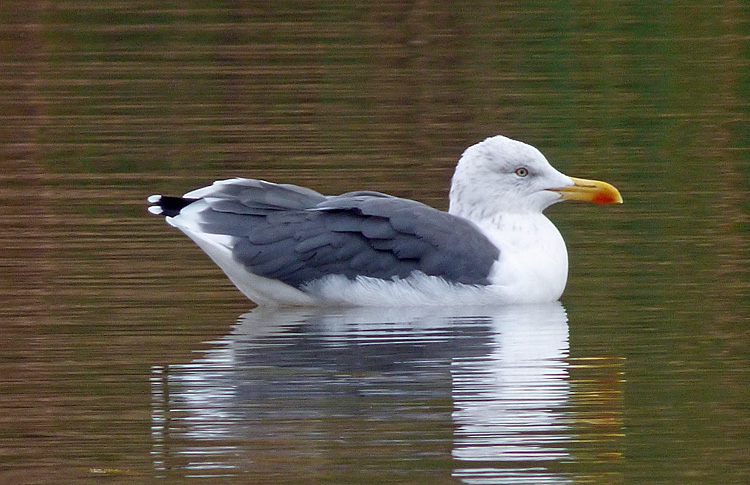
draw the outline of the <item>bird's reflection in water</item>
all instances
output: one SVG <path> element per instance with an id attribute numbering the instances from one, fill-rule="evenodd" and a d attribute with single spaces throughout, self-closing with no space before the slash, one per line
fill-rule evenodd
<path id="1" fill-rule="evenodd" d="M 568 329 L 564 308 L 558 303 L 531 306 L 450 308 L 381 308 L 268 310 L 258 309 L 242 316 L 230 335 L 217 342 L 203 357 L 189 364 L 155 367 L 152 375 L 154 458 L 158 471 L 200 476 L 245 475 L 291 481 L 304 476 L 306 483 L 334 480 L 336 475 L 384 480 L 395 474 L 451 474 L 469 483 L 490 483 L 501 478 L 530 483 L 541 479 L 551 482 L 567 482 L 567 478 L 546 465 L 569 457 L 566 445 L 570 433 L 563 415 L 569 392 L 567 367 Z"/>
<path id="2" fill-rule="evenodd" d="M 487 483 L 502 478 L 531 483 L 539 482 L 556 483 L 565 479 L 537 466 L 517 467 L 521 464 L 569 459 L 566 441 L 571 438 L 562 410 L 569 398 L 568 361 L 568 329 L 566 316 L 560 304 L 540 306 L 511 307 L 494 314 L 491 320 L 491 339 L 486 354 L 478 357 L 454 356 L 451 370 L 454 405 L 455 440 L 453 456 L 460 461 L 476 462 L 471 466 L 457 467 L 455 474 L 473 483 Z M 504 466 L 498 467 L 497 462 L 502 462 Z"/>

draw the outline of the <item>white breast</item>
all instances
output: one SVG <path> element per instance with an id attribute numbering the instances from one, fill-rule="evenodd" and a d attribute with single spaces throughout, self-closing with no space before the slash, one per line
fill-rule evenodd
<path id="1" fill-rule="evenodd" d="M 500 258 L 494 265 L 489 279 L 493 285 L 497 285 L 506 302 L 526 303 L 557 300 L 561 296 L 566 284 L 568 271 L 567 250 L 563 239 L 556 227 L 542 214 L 503 214 L 501 219 L 478 224 L 489 238 L 500 250 Z"/>

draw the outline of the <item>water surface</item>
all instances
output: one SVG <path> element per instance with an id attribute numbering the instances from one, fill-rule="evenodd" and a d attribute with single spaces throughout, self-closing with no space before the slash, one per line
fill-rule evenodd
<path id="1" fill-rule="evenodd" d="M 748 158 L 747 13 L 738 5 L 686 1 L 649 3 L 626 1 L 602 9 L 600 3 L 512 2 L 358 4 L 284 1 L 257 4 L 105 2 L 4 2 L 0 8 L 0 342 L 0 481 L 22 483 L 219 481 L 246 483 L 744 483 L 750 481 L 748 389 Z M 254 308 L 188 239 L 145 211 L 148 194 L 183 192 L 223 177 L 244 176 L 305 185 L 328 194 L 363 188 L 411 197 L 445 210 L 452 167 L 466 146 L 499 132 L 537 145 L 557 168 L 571 175 L 608 180 L 622 191 L 626 204 L 614 208 L 561 203 L 547 211 L 567 239 L 572 271 L 562 304 L 539 307 L 271 312 Z"/>

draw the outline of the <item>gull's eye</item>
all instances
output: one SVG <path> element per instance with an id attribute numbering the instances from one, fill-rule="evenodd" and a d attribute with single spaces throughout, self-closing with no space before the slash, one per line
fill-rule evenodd
<path id="1" fill-rule="evenodd" d="M 526 177 L 529 173 L 528 169 L 524 167 L 519 167 L 521 168 L 516 169 L 514 173 L 518 176 L 521 177 Z"/>

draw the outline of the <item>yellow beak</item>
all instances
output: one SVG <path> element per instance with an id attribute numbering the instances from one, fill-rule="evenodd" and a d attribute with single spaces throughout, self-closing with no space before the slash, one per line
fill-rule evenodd
<path id="1" fill-rule="evenodd" d="M 563 200 L 572 200 L 592 202 L 599 204 L 622 203 L 623 199 L 618 190 L 613 186 L 605 182 L 592 180 L 569 177 L 573 180 L 574 185 L 549 190 L 560 193 Z"/>

